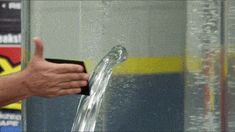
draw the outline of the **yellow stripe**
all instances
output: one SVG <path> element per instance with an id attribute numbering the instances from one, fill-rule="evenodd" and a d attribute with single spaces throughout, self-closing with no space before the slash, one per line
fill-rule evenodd
<path id="1" fill-rule="evenodd" d="M 128 60 L 114 68 L 113 73 L 116 74 L 154 74 L 171 73 L 175 73 L 183 71 L 183 58 L 180 56 L 166 56 L 162 57 L 150 57 L 132 58 L 128 58 Z"/>
<path id="2" fill-rule="evenodd" d="M 114 74 L 134 74 L 132 75 L 139 74 L 157 74 L 172 73 L 176 73 L 183 72 L 185 67 L 186 72 L 201 72 L 202 68 L 202 60 L 199 56 L 186 55 L 186 57 L 180 56 L 175 56 L 145 57 L 132 57 L 128 58 L 125 62 L 121 64 L 116 66 L 113 71 Z M 91 73 L 94 68 L 94 64 L 91 60 L 87 60 L 85 61 L 86 69 L 87 67 L 89 73 Z M 226 73 L 228 72 L 227 65 L 227 56 L 225 62 L 225 67 L 224 72 Z M 215 57 L 218 58 L 218 56 Z"/>
<path id="3" fill-rule="evenodd" d="M 1 108 L 8 109 L 21 110 L 21 102 L 19 102 L 17 103 L 11 104 L 3 107 Z"/>
<path id="4" fill-rule="evenodd" d="M 132 57 L 128 58 L 125 62 L 121 64 L 116 66 L 113 70 L 113 74 L 136 74 L 154 74 L 171 73 L 175 73 L 182 72 L 183 70 L 183 57 L 181 56 L 165 56 L 161 57 Z M 87 69 L 90 74 L 94 68 L 94 63 L 91 62 L 93 61 L 87 60 L 86 59 L 85 64 Z"/>
<path id="5" fill-rule="evenodd" d="M 195 72 L 193 73 L 198 72 L 199 72 L 203 69 L 201 69 L 202 65 L 202 61 L 201 58 L 197 57 L 198 56 L 193 56 L 187 55 L 185 58 L 185 65 L 186 63 L 185 67 L 187 72 Z"/>
<path id="6" fill-rule="evenodd" d="M 198 56 L 194 56 L 189 54 L 187 56 L 186 54 L 185 61 L 185 67 L 187 72 L 192 72 L 197 73 L 202 71 L 203 69 L 202 65 L 203 66 L 202 62 L 204 60 Z M 235 57 L 235 53 L 228 53 L 225 55 L 224 66 L 224 71 L 223 71 L 225 74 L 226 76 L 228 73 L 228 59 L 234 59 Z M 212 60 L 216 62 L 216 63 L 220 63 L 221 59 L 220 61 L 220 51 L 218 51 L 216 55 L 215 53 L 215 56 L 213 56 Z M 214 66 L 216 65 L 214 64 L 213 64 Z"/>

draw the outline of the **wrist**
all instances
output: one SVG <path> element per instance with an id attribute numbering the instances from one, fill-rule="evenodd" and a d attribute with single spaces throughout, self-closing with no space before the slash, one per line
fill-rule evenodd
<path id="1" fill-rule="evenodd" d="M 21 93 L 24 97 L 25 98 L 32 96 L 33 96 L 32 92 L 30 90 L 30 84 L 29 86 L 30 82 L 30 79 L 29 81 L 30 72 L 29 74 L 28 70 L 24 70 L 20 72 L 19 73 L 19 81 L 20 85 L 19 83 Z"/>

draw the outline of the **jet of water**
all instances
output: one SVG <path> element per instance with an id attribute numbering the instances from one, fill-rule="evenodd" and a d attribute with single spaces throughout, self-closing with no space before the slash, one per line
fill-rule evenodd
<path id="1" fill-rule="evenodd" d="M 95 129 L 96 121 L 105 91 L 112 73 L 112 69 L 115 65 L 120 63 L 126 60 L 127 58 L 127 52 L 125 48 L 119 45 L 118 45 L 114 47 L 113 47 L 110 52 L 108 52 L 98 64 L 94 70 L 89 80 L 89 85 L 91 89 L 90 96 L 87 96 L 83 95 L 80 100 L 79 104 L 77 108 L 77 112 L 75 117 L 71 131 L 71 132 L 86 131 L 94 131 Z"/>

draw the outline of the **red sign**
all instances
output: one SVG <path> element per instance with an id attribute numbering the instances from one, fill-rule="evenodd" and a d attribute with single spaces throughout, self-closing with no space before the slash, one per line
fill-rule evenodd
<path id="1" fill-rule="evenodd" d="M 2 47 L 0 44 L 0 75 L 6 75 L 12 73 L 17 72 L 21 70 L 20 62 L 21 60 L 21 47 L 18 45 L 9 45 L 11 46 L 6 45 L 2 45 Z"/>

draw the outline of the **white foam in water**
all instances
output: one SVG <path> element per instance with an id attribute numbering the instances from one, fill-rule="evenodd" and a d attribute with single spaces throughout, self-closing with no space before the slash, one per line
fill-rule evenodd
<path id="1" fill-rule="evenodd" d="M 98 64 L 94 70 L 89 80 L 89 85 L 91 89 L 90 94 L 90 96 L 87 96 L 83 95 L 80 100 L 79 104 L 77 108 L 77 112 L 75 117 L 71 131 L 71 132 L 86 131 L 93 131 L 95 130 L 96 120 L 98 116 L 99 110 L 102 102 L 103 96 L 106 90 L 107 85 L 112 73 L 112 69 L 115 65 L 120 63 L 126 60 L 127 58 L 127 52 L 125 48 L 119 45 L 114 47 L 113 47 L 109 53 L 103 57 L 103 58 Z"/>

